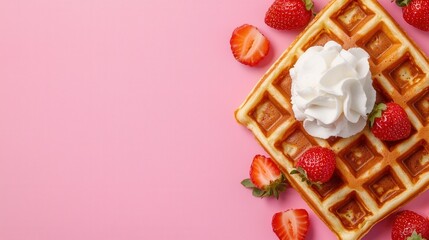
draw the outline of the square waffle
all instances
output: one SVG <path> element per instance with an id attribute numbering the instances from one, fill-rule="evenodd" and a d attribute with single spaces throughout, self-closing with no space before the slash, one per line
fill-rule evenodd
<path id="1" fill-rule="evenodd" d="M 378 222 L 427 189 L 429 182 L 429 94 L 429 63 L 427 58 L 415 44 L 376 0 L 333 0 L 322 10 L 264 75 L 235 113 L 237 121 L 252 131 L 258 141 L 284 171 L 288 180 L 312 209 L 340 239 L 360 239 Z M 332 39 L 347 49 L 360 46 L 370 54 L 370 69 L 372 73 L 373 85 L 377 92 L 377 102 L 395 101 L 405 109 L 412 124 L 412 132 L 410 137 L 404 140 L 395 142 L 383 142 L 376 138 L 367 127 L 359 133 L 349 138 L 330 138 L 326 140 L 312 137 L 306 133 L 301 123 L 294 118 L 290 98 L 291 79 L 289 71 L 302 53 L 311 46 L 322 45 Z M 337 168 L 332 179 L 320 188 L 310 186 L 298 176 L 288 174 L 294 167 L 294 163 L 303 152 L 314 145 L 318 145 L 331 148 L 337 155 Z"/>

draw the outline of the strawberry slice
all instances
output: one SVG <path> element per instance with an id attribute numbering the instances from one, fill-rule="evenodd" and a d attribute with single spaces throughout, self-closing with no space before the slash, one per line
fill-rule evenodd
<path id="1" fill-rule="evenodd" d="M 282 212 L 275 213 L 272 219 L 272 227 L 274 232 L 280 240 L 304 240 L 306 236 L 308 230 L 309 224 L 309 219 L 307 211 L 304 209 L 289 209 L 289 210 Z"/>
<path id="2" fill-rule="evenodd" d="M 279 199 L 279 193 L 285 190 L 287 186 L 284 175 L 273 161 L 272 159 L 261 155 L 256 155 L 253 160 L 250 169 L 250 179 L 246 179 L 241 182 L 242 185 L 253 190 L 253 195 L 257 197 L 266 197 L 273 196 Z"/>
<path id="3" fill-rule="evenodd" d="M 244 24 L 234 30 L 232 36 L 230 40 L 231 49 L 234 56 L 240 63 L 251 66 L 255 66 L 257 64 L 268 54 L 270 46 L 269 40 L 255 27 L 248 24 Z"/>
<path id="4" fill-rule="evenodd" d="M 250 177 L 251 181 L 255 184 L 255 186 L 259 188 L 263 188 L 269 185 L 270 183 L 275 181 L 280 178 L 282 174 L 280 170 L 271 159 L 261 155 L 256 155 L 253 160 L 250 171 Z"/>

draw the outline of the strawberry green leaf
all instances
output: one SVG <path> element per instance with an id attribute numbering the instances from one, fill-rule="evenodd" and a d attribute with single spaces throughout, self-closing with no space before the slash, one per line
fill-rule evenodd
<path id="1" fill-rule="evenodd" d="M 241 182 L 242 185 L 247 188 L 255 188 L 255 186 L 249 178 L 247 179 L 245 179 L 242 181 Z"/>
<path id="2" fill-rule="evenodd" d="M 404 7 L 408 5 L 410 2 L 410 0 L 395 0 L 396 5 L 400 7 Z"/>
<path id="3" fill-rule="evenodd" d="M 317 187 L 319 189 L 321 189 L 322 185 L 322 183 L 320 182 L 313 182 L 308 179 L 306 171 L 303 168 L 299 167 L 290 172 L 290 174 L 297 174 L 301 177 L 301 181 L 306 183 L 311 186 L 313 185 Z"/>
<path id="4" fill-rule="evenodd" d="M 382 103 L 380 103 L 376 105 L 370 114 L 368 118 L 370 125 L 370 127 L 372 127 L 374 123 L 375 119 L 381 117 L 384 110 L 386 110 L 387 107 L 386 104 Z"/>
<path id="5" fill-rule="evenodd" d="M 279 199 L 279 192 L 277 190 L 273 190 L 273 196 L 277 199 Z"/>
<path id="6" fill-rule="evenodd" d="M 284 180 L 283 183 L 279 184 L 278 188 L 277 186 L 277 191 L 280 192 L 281 192 L 285 191 L 288 186 L 288 185 Z"/>
<path id="7" fill-rule="evenodd" d="M 252 195 L 256 197 L 264 197 L 266 193 L 265 191 L 257 188 L 253 188 Z"/>
<path id="8" fill-rule="evenodd" d="M 299 167 L 295 169 L 290 172 L 290 174 L 297 174 L 301 177 L 301 181 L 303 182 L 305 181 L 309 182 L 308 180 L 306 171 L 303 168 Z"/>
<path id="9" fill-rule="evenodd" d="M 303 0 L 305 4 L 306 10 L 308 10 L 308 11 L 313 9 L 314 5 L 312 0 Z"/>
<path id="10" fill-rule="evenodd" d="M 281 177 L 275 181 L 272 181 L 269 186 L 263 189 L 261 189 L 255 186 L 250 179 L 244 179 L 241 183 L 243 186 L 249 189 L 252 189 L 252 194 L 253 196 L 262 198 L 265 197 L 269 197 L 273 196 L 277 199 L 279 199 L 280 193 L 286 190 L 288 184 L 286 181 L 285 176 L 281 173 Z"/>
<path id="11" fill-rule="evenodd" d="M 413 231 L 412 235 L 407 238 L 406 240 L 427 240 L 420 235 L 422 234 L 419 234 L 415 231 Z"/>

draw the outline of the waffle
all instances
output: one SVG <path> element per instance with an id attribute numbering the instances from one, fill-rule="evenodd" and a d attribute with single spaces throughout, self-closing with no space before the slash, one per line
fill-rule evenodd
<path id="1" fill-rule="evenodd" d="M 237 121 L 252 131 L 258 141 L 284 171 L 288 181 L 321 219 L 340 239 L 360 239 L 378 222 L 427 189 L 429 182 L 429 98 L 429 62 L 424 54 L 376 0 L 333 0 L 323 9 L 263 76 L 235 113 Z M 332 39 L 347 49 L 358 46 L 366 50 L 370 56 L 370 69 L 372 73 L 373 85 L 377 92 L 377 102 L 395 101 L 405 109 L 412 124 L 412 135 L 405 140 L 393 142 L 383 142 L 376 138 L 367 127 L 359 133 L 349 138 L 332 137 L 327 139 L 314 138 L 306 133 L 301 123 L 294 118 L 290 98 L 291 79 L 288 71 L 303 52 L 311 46 L 322 45 Z M 298 176 L 288 174 L 294 167 L 294 163 L 305 150 L 316 145 L 332 148 L 337 155 L 337 165 L 333 178 L 319 188 L 309 185 Z"/>

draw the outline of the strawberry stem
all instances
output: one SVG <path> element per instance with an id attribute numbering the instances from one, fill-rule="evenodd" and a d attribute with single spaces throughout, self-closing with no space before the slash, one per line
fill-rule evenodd
<path id="1" fill-rule="evenodd" d="M 408 5 L 411 1 L 412 0 L 395 0 L 396 5 L 400 7 L 404 7 Z"/>
<path id="2" fill-rule="evenodd" d="M 308 185 L 313 186 L 313 185 L 317 187 L 319 189 L 321 189 L 322 185 L 322 183 L 320 182 L 314 182 L 308 179 L 307 173 L 306 172 L 303 168 L 299 167 L 294 169 L 290 172 L 291 175 L 296 174 L 297 174 L 301 177 L 301 181 L 304 182 L 306 182 Z"/>
<path id="3" fill-rule="evenodd" d="M 378 118 L 382 116 L 382 112 L 387 108 L 386 104 L 382 103 L 378 103 L 380 104 L 377 104 L 369 115 L 369 117 L 368 118 L 370 127 L 372 127 L 376 118 Z"/>
<path id="4" fill-rule="evenodd" d="M 252 190 L 252 194 L 253 196 L 262 198 L 265 197 L 269 197 L 273 196 L 277 199 L 279 199 L 279 196 L 281 192 L 285 191 L 288 186 L 288 184 L 286 181 L 285 177 L 282 173 L 280 178 L 274 181 L 270 182 L 270 185 L 262 189 L 259 188 L 255 186 L 251 179 L 244 179 L 241 183 L 244 187 Z"/>
<path id="5" fill-rule="evenodd" d="M 427 240 L 420 235 L 422 234 L 419 234 L 414 230 L 411 236 L 408 237 L 407 240 Z"/>
<path id="6" fill-rule="evenodd" d="M 307 10 L 309 11 L 313 9 L 314 5 L 313 1 L 311 0 L 303 0 L 305 5 L 306 9 Z"/>

